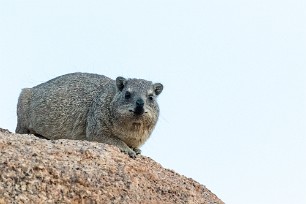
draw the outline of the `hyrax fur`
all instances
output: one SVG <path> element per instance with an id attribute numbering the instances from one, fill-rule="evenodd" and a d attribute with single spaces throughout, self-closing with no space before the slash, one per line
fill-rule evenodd
<path id="1" fill-rule="evenodd" d="M 16 133 L 27 134 L 34 134 L 49 139 L 71 139 L 95 141 L 114 145 L 120 148 L 124 152 L 133 157 L 140 153 L 139 147 L 148 139 L 154 128 L 158 119 L 159 113 L 159 108 L 156 99 L 163 89 L 163 85 L 159 83 L 154 83 L 141 79 L 126 79 L 122 77 L 118 77 L 114 80 L 102 75 L 86 73 L 71 73 L 56 78 L 31 88 L 23 89 L 19 97 L 17 108 L 17 116 L 18 120 L 17 124 Z"/>

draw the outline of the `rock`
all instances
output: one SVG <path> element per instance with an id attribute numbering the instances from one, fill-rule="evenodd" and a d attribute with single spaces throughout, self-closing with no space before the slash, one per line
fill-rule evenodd
<path id="1" fill-rule="evenodd" d="M 196 203 L 219 204 L 224 203 L 204 186 L 191 179 L 164 168 L 159 164 L 146 156 L 139 156 L 135 159 L 131 159 L 128 155 L 124 154 L 116 147 L 105 144 L 85 141 L 67 140 L 58 140 L 52 141 L 39 138 L 32 135 L 24 135 L 14 134 L 0 128 L 0 204 L 5 203 L 124 203 Z"/>
<path id="2" fill-rule="evenodd" d="M 10 131 L 6 129 L 0 128 L 0 132 L 7 133 L 12 133 Z"/>

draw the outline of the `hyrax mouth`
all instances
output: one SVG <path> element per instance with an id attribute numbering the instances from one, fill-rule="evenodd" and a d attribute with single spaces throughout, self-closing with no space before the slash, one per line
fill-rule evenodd
<path id="1" fill-rule="evenodd" d="M 138 115 L 142 115 L 144 112 L 144 108 L 141 106 L 136 106 L 136 108 L 134 110 L 134 114 Z"/>
<path id="2" fill-rule="evenodd" d="M 134 113 L 135 116 L 141 116 L 146 113 L 147 113 L 149 112 L 142 107 L 137 107 L 134 109 L 130 109 L 129 112 Z"/>

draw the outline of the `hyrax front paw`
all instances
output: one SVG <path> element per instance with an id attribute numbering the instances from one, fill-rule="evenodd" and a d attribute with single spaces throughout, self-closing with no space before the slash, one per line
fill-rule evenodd
<path id="1" fill-rule="evenodd" d="M 136 154 L 138 154 L 131 149 L 123 149 L 125 150 L 121 149 L 121 152 L 125 152 L 123 153 L 127 154 L 132 158 L 136 158 L 136 155 Z"/>
<path id="2" fill-rule="evenodd" d="M 132 158 L 136 158 L 136 153 L 134 151 L 130 151 L 129 153 L 128 151 L 128 155 Z"/>
<path id="3" fill-rule="evenodd" d="M 137 154 L 135 155 L 141 154 L 141 150 L 138 148 L 133 148 L 133 151 Z"/>

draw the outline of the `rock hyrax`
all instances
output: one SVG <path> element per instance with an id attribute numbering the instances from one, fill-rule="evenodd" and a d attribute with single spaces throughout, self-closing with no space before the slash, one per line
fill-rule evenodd
<path id="1" fill-rule="evenodd" d="M 163 89 L 163 85 L 159 83 L 153 83 L 149 81 L 141 79 L 126 79 L 122 77 L 118 77 L 114 80 L 102 75 L 86 73 L 71 73 L 56 78 L 31 88 L 27 88 L 23 89 L 19 97 L 17 108 L 18 123 L 17 124 L 16 133 L 27 134 L 34 134 L 49 139 L 71 139 L 95 141 L 114 145 L 120 148 L 124 152 L 133 157 L 140 153 L 139 147 L 148 139 L 154 128 L 158 119 L 159 113 L 159 108 L 156 99 Z"/>

